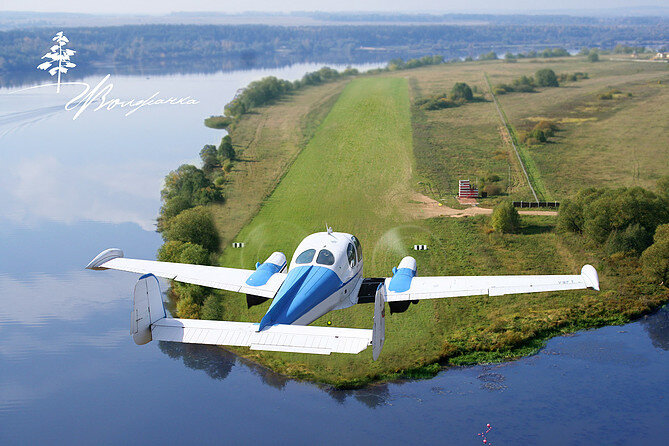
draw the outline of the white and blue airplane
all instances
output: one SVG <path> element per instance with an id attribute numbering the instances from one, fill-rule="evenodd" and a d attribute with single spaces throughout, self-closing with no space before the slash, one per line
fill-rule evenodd
<path id="1" fill-rule="evenodd" d="M 286 256 L 280 252 L 273 253 L 253 270 L 142 260 L 124 258 L 122 250 L 115 248 L 104 250 L 85 267 L 94 270 L 113 269 L 143 274 L 135 286 L 131 325 L 131 331 L 135 342 L 140 345 L 156 340 L 228 346 L 246 346 L 252 349 L 320 354 L 341 353 L 359 353 L 372 344 L 374 361 L 378 358 L 385 340 L 385 303 L 389 304 L 391 313 L 405 311 L 410 304 L 426 299 L 479 295 L 497 295 L 591 288 L 599 291 L 598 273 L 592 265 L 584 265 L 580 275 L 457 276 L 435 277 L 418 277 L 416 260 L 409 256 L 403 258 L 389 278 L 363 278 L 363 256 L 360 241 L 351 234 L 334 232 L 330 229 L 307 236 L 298 246 L 286 272 Z M 157 277 L 246 294 L 248 307 L 273 299 L 269 308 L 259 323 L 167 318 Z M 331 311 L 346 308 L 359 303 L 375 303 L 373 329 L 363 329 L 311 326 L 307 325 Z"/>

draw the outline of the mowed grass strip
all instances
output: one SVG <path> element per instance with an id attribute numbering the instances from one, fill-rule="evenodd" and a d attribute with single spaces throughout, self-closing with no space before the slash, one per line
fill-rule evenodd
<path id="1" fill-rule="evenodd" d="M 396 208 L 402 195 L 409 191 L 412 166 L 412 146 L 407 80 L 387 78 L 356 79 L 346 87 L 312 139 L 296 160 L 275 190 L 268 198 L 255 218 L 241 231 L 236 240 L 246 242 L 244 250 L 228 249 L 223 258 L 225 264 L 252 267 L 256 261 L 263 261 L 272 251 L 279 250 L 290 256 L 302 238 L 311 233 L 325 230 L 326 223 L 336 231 L 355 232 L 362 240 L 377 239 L 385 228 L 393 226 L 399 217 Z"/>
<path id="2" fill-rule="evenodd" d="M 272 251 L 282 251 L 290 258 L 301 239 L 310 233 L 324 230 L 326 222 L 336 230 L 356 234 L 363 243 L 366 276 L 390 275 L 390 271 L 408 251 L 409 243 L 431 237 L 428 230 L 420 226 L 403 224 L 405 213 L 399 211 L 409 193 L 413 159 L 408 84 L 404 78 L 373 78 L 353 80 L 345 89 L 311 140 L 250 224 L 242 230 L 237 239 L 247 244 L 242 250 L 227 248 L 221 259 L 221 265 L 252 268 L 256 261 L 263 261 Z M 358 355 L 335 354 L 327 356 L 266 352 L 252 352 L 247 349 L 234 349 L 242 354 L 289 375 L 342 385 L 353 385 L 432 362 L 440 356 L 441 344 L 434 340 L 434 303 L 428 303 L 388 321 L 387 332 L 388 340 L 380 361 L 372 362 L 370 349 Z M 371 328 L 373 309 L 371 305 L 361 305 L 330 313 L 314 324 L 323 325 L 330 319 L 333 326 Z M 248 310 L 242 296 L 231 294 L 220 300 L 222 317 L 232 320 L 258 321 L 267 309 L 269 302 Z"/>

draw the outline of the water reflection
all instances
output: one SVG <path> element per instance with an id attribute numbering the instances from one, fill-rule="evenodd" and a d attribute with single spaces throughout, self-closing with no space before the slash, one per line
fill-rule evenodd
<path id="1" fill-rule="evenodd" d="M 661 349 L 665 351 L 669 351 L 669 308 L 665 306 L 652 315 L 644 316 L 640 321 L 641 326 L 644 328 L 652 342 L 653 346 Z"/>
<path id="2" fill-rule="evenodd" d="M 188 344 L 164 341 L 158 341 L 160 351 L 164 353 L 172 359 L 181 359 L 184 365 L 189 368 L 195 370 L 202 370 L 211 378 L 215 380 L 222 380 L 227 377 L 235 364 L 235 355 L 223 349 L 213 346 L 206 345 Z"/>

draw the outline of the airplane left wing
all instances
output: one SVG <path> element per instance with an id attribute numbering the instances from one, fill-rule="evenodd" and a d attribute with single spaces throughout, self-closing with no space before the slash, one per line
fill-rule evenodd
<path id="1" fill-rule="evenodd" d="M 89 263 L 86 268 L 98 270 L 112 269 L 143 274 L 152 274 L 156 276 L 177 281 L 269 298 L 273 298 L 288 274 L 280 272 L 285 266 L 285 256 L 281 253 L 275 253 L 255 270 L 219 267 L 124 258 L 121 249 L 112 248 L 104 251 Z"/>
<path id="2" fill-rule="evenodd" d="M 387 302 L 406 301 L 412 301 L 426 299 L 481 295 L 498 296 L 508 294 L 527 293 L 566 290 L 583 289 L 589 288 L 599 290 L 599 282 L 596 270 L 590 265 L 584 265 L 580 275 L 528 275 L 506 276 L 455 276 L 433 277 L 414 277 L 416 269 L 404 268 L 398 269 L 394 276 L 386 279 L 384 285 Z"/>

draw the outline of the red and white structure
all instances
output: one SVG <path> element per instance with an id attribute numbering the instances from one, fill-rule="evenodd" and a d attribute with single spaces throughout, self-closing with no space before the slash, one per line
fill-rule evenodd
<path id="1" fill-rule="evenodd" d="M 478 198 L 479 194 L 477 186 L 471 186 L 470 180 L 459 180 L 459 198 Z"/>

